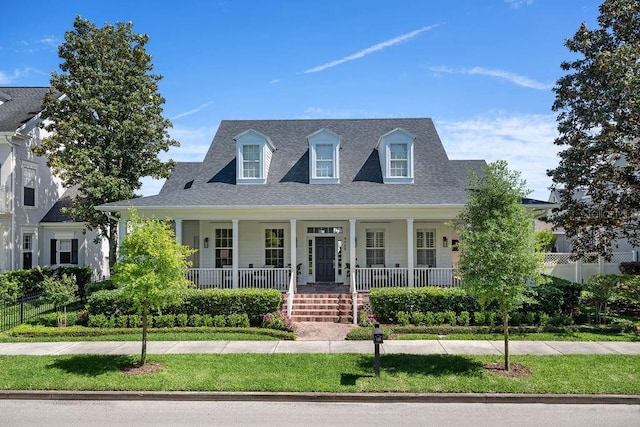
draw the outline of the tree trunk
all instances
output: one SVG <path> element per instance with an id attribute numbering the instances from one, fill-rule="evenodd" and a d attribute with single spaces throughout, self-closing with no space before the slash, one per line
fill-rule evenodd
<path id="1" fill-rule="evenodd" d="M 503 319 L 504 341 L 504 367 L 505 371 L 510 371 L 510 365 L 509 342 L 508 319 L 509 317 L 508 312 L 502 312 Z"/>
<path id="2" fill-rule="evenodd" d="M 142 311 L 142 346 L 140 364 L 142 367 L 146 362 L 146 358 L 147 352 L 146 348 L 147 344 L 147 339 L 148 317 L 148 306 L 145 304 L 143 304 Z"/>

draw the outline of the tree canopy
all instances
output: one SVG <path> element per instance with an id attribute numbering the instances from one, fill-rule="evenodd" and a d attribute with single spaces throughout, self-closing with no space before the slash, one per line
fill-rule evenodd
<path id="1" fill-rule="evenodd" d="M 109 214 L 95 210 L 94 206 L 135 197 L 135 191 L 142 187 L 141 178 L 148 176 L 159 179 L 169 177 L 174 162 L 164 162 L 157 156 L 180 144 L 169 136 L 170 121 L 162 117 L 162 104 L 166 101 L 158 92 L 158 81 L 163 77 L 152 73 L 151 57 L 146 51 L 147 35 L 133 33 L 133 23 L 107 24 L 101 28 L 78 16 L 73 23 L 74 29 L 65 33 L 65 41 L 58 47 L 61 73 L 52 72 L 51 87 L 44 100 L 42 115 L 46 120 L 43 126 L 49 133 L 35 152 L 48 157 L 48 163 L 65 187 L 76 187 L 79 193 L 68 212 L 78 221 L 86 221 L 90 229 L 98 229 L 100 235 L 107 238 L 110 244 L 110 266 L 114 265 L 117 240 L 117 220 Z"/>
<path id="2" fill-rule="evenodd" d="M 141 313 L 143 333 L 142 340 L 141 364 L 146 363 L 146 351 L 148 316 L 151 310 L 159 310 L 167 306 L 180 301 L 182 296 L 181 290 L 187 287 L 190 283 L 186 278 L 186 274 L 189 263 L 187 259 L 193 250 L 178 243 L 168 220 L 146 219 L 140 219 L 134 211 L 128 224 L 131 230 L 124 238 L 120 248 L 119 259 L 112 276 L 113 281 L 122 288 L 122 298 L 128 300 Z"/>
<path id="3" fill-rule="evenodd" d="M 472 173 L 470 180 L 470 187 L 467 205 L 459 215 L 460 253 L 459 267 L 465 289 L 484 306 L 496 301 L 503 321 L 505 341 L 505 369 L 509 370 L 508 331 L 508 316 L 510 312 L 519 307 L 525 302 L 524 292 L 527 288 L 540 280 L 541 254 L 534 252 L 535 246 L 532 216 L 521 202 L 528 193 L 519 173 L 508 169 L 506 161 L 497 161 L 485 167 L 481 176 Z"/>
<path id="4" fill-rule="evenodd" d="M 574 253 L 578 256 L 594 251 L 609 258 L 615 239 L 627 238 L 632 245 L 640 245 L 640 118 L 640 3 L 636 0 L 606 0 L 599 8 L 598 27 L 590 30 L 584 22 L 572 38 L 566 40 L 566 46 L 576 59 L 562 62 L 561 68 L 569 73 L 559 79 L 554 89 L 556 96 L 552 109 L 558 113 L 557 119 L 559 135 L 554 144 L 563 147 L 557 168 L 547 171 L 553 180 L 553 188 L 560 197 L 560 206 L 550 217 L 555 226 L 564 227 L 567 237 L 572 241 Z"/>

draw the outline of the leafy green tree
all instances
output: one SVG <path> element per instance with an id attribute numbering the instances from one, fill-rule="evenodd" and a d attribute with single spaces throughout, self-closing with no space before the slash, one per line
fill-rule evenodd
<path id="1" fill-rule="evenodd" d="M 42 298 L 45 301 L 53 304 L 57 312 L 57 323 L 58 327 L 66 326 L 66 306 L 75 300 L 78 289 L 75 276 L 64 274 L 59 278 L 51 276 L 45 276 L 43 280 L 43 288 L 44 294 Z"/>
<path id="2" fill-rule="evenodd" d="M 636 0 L 606 0 L 600 5 L 599 28 L 589 29 L 584 22 L 571 39 L 566 40 L 566 45 L 576 60 L 562 62 L 561 68 L 569 73 L 559 79 L 554 89 L 556 96 L 552 109 L 558 113 L 557 119 L 559 136 L 554 143 L 562 148 L 559 165 L 548 172 L 560 197 L 560 206 L 550 218 L 557 227 L 564 227 L 566 234 L 572 241 L 575 255 L 580 256 L 590 252 L 597 252 L 609 259 L 613 249 L 612 244 L 617 238 L 628 238 L 632 245 L 640 245 L 640 110 L 640 3 Z"/>
<path id="3" fill-rule="evenodd" d="M 8 302 L 12 302 L 16 300 L 20 287 L 18 283 L 11 277 L 5 274 L 0 274 L 0 305 Z"/>
<path id="4" fill-rule="evenodd" d="M 97 229 L 100 235 L 108 239 L 110 250 L 110 267 L 115 263 L 117 240 L 117 218 L 112 214 L 95 210 L 94 206 L 135 197 L 135 191 L 141 188 L 141 177 L 165 178 L 169 176 L 174 162 L 161 162 L 158 153 L 180 145 L 169 137 L 170 121 L 162 117 L 162 105 L 165 101 L 158 92 L 158 81 L 163 77 L 152 73 L 151 56 L 144 50 L 149 36 L 133 33 L 132 23 L 107 24 L 101 29 L 79 16 L 75 18 L 73 31 L 66 32 L 64 41 L 57 50 L 63 62 L 60 66 L 62 73 L 52 72 L 51 87 L 44 100 L 42 115 L 47 119 L 42 126 L 51 133 L 33 152 L 48 156 L 48 163 L 66 187 L 78 187 L 79 194 L 68 211 L 76 220 L 86 221 L 90 229 Z"/>
<path id="5" fill-rule="evenodd" d="M 525 292 L 531 285 L 540 281 L 541 254 L 534 251 L 533 217 L 521 203 L 522 198 L 526 196 L 525 182 L 520 179 L 520 174 L 509 170 L 505 161 L 498 161 L 485 167 L 481 176 L 474 174 L 470 177 L 470 187 L 467 207 L 459 214 L 460 254 L 459 267 L 465 288 L 470 295 L 474 296 L 483 307 L 495 300 L 502 318 L 504 333 L 504 357 L 505 371 L 510 369 L 508 321 L 509 313 L 521 306 L 526 299 Z"/>
<path id="6" fill-rule="evenodd" d="M 540 230 L 535 232 L 535 245 L 536 251 L 541 252 L 549 252 L 552 248 L 555 242 L 555 237 L 552 232 L 553 231 L 547 230 Z"/>
<path id="7" fill-rule="evenodd" d="M 172 304 L 179 303 L 182 297 L 181 290 L 188 287 L 189 282 L 186 278 L 186 272 L 189 265 L 187 258 L 193 250 L 178 243 L 168 220 L 146 219 L 141 219 L 133 211 L 129 225 L 131 230 L 124 238 L 120 248 L 119 260 L 115 267 L 112 279 L 122 290 L 122 297 L 130 302 L 141 313 L 142 327 L 142 347 L 140 365 L 146 364 L 147 333 L 149 324 L 149 315 L 152 310 L 160 310 Z"/>

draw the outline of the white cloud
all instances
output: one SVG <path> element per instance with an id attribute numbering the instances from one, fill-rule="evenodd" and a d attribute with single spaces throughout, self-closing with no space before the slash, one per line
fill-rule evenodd
<path id="1" fill-rule="evenodd" d="M 430 30 L 436 27 L 436 25 L 431 26 L 427 26 L 411 32 L 377 44 L 353 54 L 340 59 L 315 67 L 305 70 L 304 73 L 316 73 L 336 66 L 347 62 L 355 60 L 398 44 L 411 39 L 423 32 Z"/>
<path id="2" fill-rule="evenodd" d="M 518 8 L 521 6 L 528 6 L 532 4 L 533 4 L 533 0 L 503 0 L 513 8 Z"/>
<path id="3" fill-rule="evenodd" d="M 9 84 L 10 84 L 20 77 L 21 73 L 17 70 L 15 70 L 13 74 L 14 75 L 3 73 L 5 72 L 0 71 L 0 84 L 4 85 Z"/>
<path id="4" fill-rule="evenodd" d="M 533 191 L 530 197 L 547 201 L 551 179 L 546 176 L 546 171 L 557 166 L 558 160 L 557 156 L 558 148 L 552 143 L 557 136 L 555 115 L 516 115 L 508 116 L 497 114 L 493 116 L 459 121 L 437 121 L 436 126 L 450 159 L 483 159 L 489 162 L 504 160 L 508 162 L 510 169 L 519 171 L 527 183 L 527 187 Z"/>
<path id="5" fill-rule="evenodd" d="M 49 36 L 45 36 L 39 40 L 39 42 L 48 46 L 57 48 L 60 43 L 60 39 L 58 37 L 51 35 L 47 35 Z"/>
<path id="6" fill-rule="evenodd" d="M 503 80 L 505 80 L 518 86 L 540 90 L 551 90 L 554 84 L 542 83 L 521 75 L 502 70 L 493 69 L 489 69 L 481 67 L 465 68 L 460 68 L 458 69 L 442 66 L 437 67 L 425 67 L 428 69 L 436 73 L 438 73 L 472 75 L 477 75 L 493 77 Z"/>
<path id="7" fill-rule="evenodd" d="M 177 120 L 184 117 L 194 114 L 210 105 L 210 102 L 208 103 L 203 104 L 196 108 L 182 113 L 180 113 L 170 119 L 171 120 Z"/>
<path id="8" fill-rule="evenodd" d="M 268 82 L 271 84 L 277 84 L 281 82 L 281 80 L 279 79 L 272 79 L 272 80 Z"/>

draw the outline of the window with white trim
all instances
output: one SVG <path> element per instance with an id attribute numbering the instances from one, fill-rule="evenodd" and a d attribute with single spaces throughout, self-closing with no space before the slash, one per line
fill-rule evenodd
<path id="1" fill-rule="evenodd" d="M 261 178 L 260 169 L 260 147 L 257 145 L 242 145 L 242 170 L 243 178 Z"/>
<path id="2" fill-rule="evenodd" d="M 408 154 L 408 144 L 404 143 L 393 143 L 389 144 L 390 160 L 390 169 L 389 167 L 391 177 L 408 177 L 408 163 L 409 159 Z"/>
<path id="3" fill-rule="evenodd" d="M 385 265 L 385 241 L 384 230 L 368 230 L 366 232 L 366 263 L 367 267 L 371 267 L 373 265 Z"/>
<path id="4" fill-rule="evenodd" d="M 22 269 L 31 269 L 33 266 L 33 256 L 34 244 L 33 242 L 34 238 L 34 234 L 29 232 L 30 233 L 23 233 L 23 240 L 22 249 L 23 253 L 22 262 Z"/>
<path id="5" fill-rule="evenodd" d="M 22 171 L 23 197 L 23 206 L 36 206 L 36 188 L 37 170 L 35 166 L 23 166 Z"/>
<path id="6" fill-rule="evenodd" d="M 284 268 L 284 229 L 280 228 L 267 228 L 265 231 L 265 265 L 272 266 L 276 268 Z"/>
<path id="7" fill-rule="evenodd" d="M 420 266 L 427 266 L 433 269 L 436 265 L 436 257 L 435 234 L 435 230 L 423 229 L 418 229 L 416 232 L 416 263 Z"/>
<path id="8" fill-rule="evenodd" d="M 325 184 L 334 184 L 339 183 L 339 164 L 340 136 L 329 130 L 325 129 L 320 129 L 307 137 L 309 145 L 309 183 L 314 184 L 318 183 Z"/>
<path id="9" fill-rule="evenodd" d="M 68 238 L 63 238 L 61 239 L 51 239 L 50 244 L 50 262 L 52 265 L 61 264 L 78 264 L 78 239 Z"/>
<path id="10" fill-rule="evenodd" d="M 232 252 L 233 254 L 233 238 L 232 229 L 215 229 L 215 264 L 216 268 L 222 268 L 226 266 L 231 266 L 233 263 Z"/>

